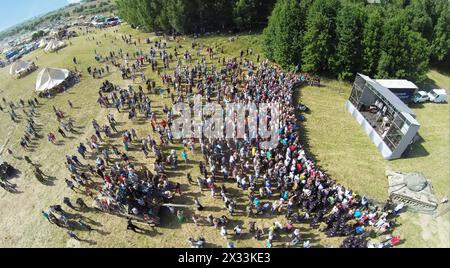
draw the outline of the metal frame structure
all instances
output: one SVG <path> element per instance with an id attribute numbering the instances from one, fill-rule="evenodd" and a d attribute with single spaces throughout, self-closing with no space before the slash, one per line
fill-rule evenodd
<path id="1" fill-rule="evenodd" d="M 367 76 L 361 74 L 357 74 L 349 99 L 346 103 L 346 108 L 352 115 L 365 131 L 386 160 L 400 158 L 408 146 L 413 143 L 420 125 L 415 118 L 415 113 L 408 107 L 392 92 Z"/>

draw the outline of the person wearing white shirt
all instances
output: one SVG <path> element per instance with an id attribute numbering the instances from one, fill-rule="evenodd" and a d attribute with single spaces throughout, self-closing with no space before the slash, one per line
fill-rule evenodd
<path id="1" fill-rule="evenodd" d="M 241 182 L 242 180 L 239 174 L 238 176 L 237 174 L 236 179 L 237 187 L 240 188 L 241 186 Z"/>
<path id="2" fill-rule="evenodd" d="M 239 225 L 238 225 L 234 227 L 234 231 L 236 235 L 241 235 L 242 231 L 242 230 Z"/>
<path id="3" fill-rule="evenodd" d="M 310 242 L 311 241 L 307 240 L 303 243 L 303 248 L 310 248 Z"/>
<path id="4" fill-rule="evenodd" d="M 226 239 L 227 235 L 227 231 L 224 225 L 223 227 L 222 225 L 220 233 L 222 237 L 222 238 Z"/>

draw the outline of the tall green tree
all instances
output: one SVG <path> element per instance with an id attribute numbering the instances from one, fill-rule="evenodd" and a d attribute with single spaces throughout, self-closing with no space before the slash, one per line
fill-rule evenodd
<path id="1" fill-rule="evenodd" d="M 247 30 L 250 29 L 256 29 L 261 28 L 267 25 L 268 17 L 269 17 L 274 6 L 276 1 L 274 0 L 237 0 L 234 9 L 234 21 L 237 26 L 241 29 Z"/>
<path id="2" fill-rule="evenodd" d="M 180 33 L 188 33 L 193 31 L 195 26 L 195 19 L 197 15 L 198 4 L 196 1 L 188 0 L 167 0 L 164 2 L 165 6 L 165 11 L 167 14 L 168 20 L 170 27 Z"/>
<path id="3" fill-rule="evenodd" d="M 281 5 L 284 4 L 282 1 L 278 0 L 269 18 L 268 26 L 264 29 L 263 34 L 263 49 L 265 54 L 267 58 L 273 61 L 275 60 L 275 43 L 276 39 L 275 35 L 276 31 L 276 27 L 278 27 L 278 22 L 280 19 L 282 8 Z"/>
<path id="4" fill-rule="evenodd" d="M 363 39 L 365 15 L 362 4 L 345 3 L 340 9 L 337 14 L 336 21 L 337 47 L 333 64 L 334 73 L 337 74 L 338 78 L 344 80 L 349 80 L 353 78 L 357 72 L 361 72 L 363 67 Z"/>
<path id="5" fill-rule="evenodd" d="M 305 20 L 306 10 L 300 3 L 298 0 L 279 0 L 275 6 L 272 15 L 269 19 L 269 24 L 264 33 L 264 48 L 266 56 L 270 59 L 278 63 L 284 67 L 288 67 L 300 64 L 303 40 L 303 36 L 305 29 Z"/>
<path id="6" fill-rule="evenodd" d="M 152 31 L 157 30 L 159 26 L 157 21 L 158 17 L 161 13 L 162 4 L 162 0 L 116 0 L 116 4 L 118 8 L 120 17 L 121 16 L 130 23 L 141 26 L 144 30 L 148 31 Z"/>
<path id="7" fill-rule="evenodd" d="M 410 5 L 406 7 L 408 19 L 410 25 L 412 30 L 421 33 L 422 36 L 430 42 L 432 38 L 433 28 L 433 23 L 429 13 L 427 13 L 432 11 L 431 10 L 427 12 L 427 9 L 425 1 L 421 0 L 414 0 Z"/>
<path id="8" fill-rule="evenodd" d="M 197 31 L 203 30 L 208 31 L 217 30 L 221 30 L 225 29 L 234 25 L 233 18 L 233 13 L 235 0 L 192 0 L 197 1 L 198 13 L 198 23 L 196 23 Z"/>
<path id="9" fill-rule="evenodd" d="M 384 24 L 384 35 L 381 42 L 381 49 L 382 51 L 378 67 L 378 77 L 383 78 L 401 78 L 413 80 L 420 83 L 426 79 L 426 74 L 428 67 L 430 51 L 428 45 L 427 40 L 422 37 L 420 33 L 411 30 L 408 25 L 408 17 L 406 12 L 402 11 L 386 20 Z"/>
<path id="10" fill-rule="evenodd" d="M 364 26 L 363 45 L 363 73 L 373 77 L 376 74 L 381 52 L 380 46 L 383 35 L 383 18 L 380 11 L 378 7 L 374 7 L 367 10 L 367 14 L 366 21 Z"/>
<path id="11" fill-rule="evenodd" d="M 332 59 L 335 52 L 336 44 L 336 25 L 335 21 L 337 12 L 340 6 L 340 2 L 337 0 L 315 0 L 309 10 L 306 22 L 307 31 L 304 36 L 303 63 L 302 69 L 309 72 L 316 73 L 326 71 L 330 71 L 332 63 Z"/>
<path id="12" fill-rule="evenodd" d="M 436 24 L 433 30 L 433 39 L 431 43 L 432 60 L 443 62 L 447 60 L 447 64 L 450 57 L 450 4 L 446 3 L 448 4 L 443 5 L 440 13 L 436 22 Z"/>

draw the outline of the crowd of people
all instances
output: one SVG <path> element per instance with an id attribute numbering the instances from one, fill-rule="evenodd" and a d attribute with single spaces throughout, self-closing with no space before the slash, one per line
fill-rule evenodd
<path id="1" fill-rule="evenodd" d="M 293 98 L 294 90 L 302 84 L 320 85 L 320 80 L 305 73 L 297 74 L 283 72 L 272 66 L 266 61 L 259 64 L 243 58 L 253 53 L 251 49 L 240 53 L 240 57 L 227 60 L 219 56 L 222 50 L 204 47 L 211 63 L 209 67 L 206 57 L 197 52 L 198 60 L 194 65 L 191 53 L 187 50 L 181 56 L 175 48 L 174 57 L 166 51 L 167 43 L 160 41 L 146 54 L 141 51 L 132 56 L 125 55 L 126 67 L 132 57 L 131 68 L 133 74 L 147 63 L 154 71 L 158 70 L 155 58 L 158 53 L 164 66 L 161 81 L 173 104 L 181 102 L 192 102 L 193 96 L 198 95 L 207 101 L 222 104 L 229 102 L 250 103 L 275 102 L 281 104 L 281 123 L 278 131 L 280 142 L 276 148 L 262 149 L 258 138 L 251 139 L 247 134 L 244 140 L 231 140 L 185 139 L 174 141 L 170 127 L 174 118 L 171 109 L 165 105 L 163 111 L 165 116 L 161 119 L 157 117 L 141 86 L 135 91 L 131 85 L 126 89 L 110 85 L 111 91 L 99 90 L 99 102 L 102 107 L 116 108 L 118 112 L 125 110 L 129 112 L 129 118 L 133 119 L 139 111 L 151 122 L 153 133 L 144 138 L 140 144 L 143 154 L 147 157 L 151 149 L 155 157 L 155 176 L 160 181 L 146 186 L 157 188 L 160 184 L 162 191 L 170 191 L 170 181 L 165 173 L 167 166 L 176 169 L 178 164 L 178 156 L 176 151 L 172 150 L 164 158 L 164 145 L 179 142 L 186 148 L 180 153 L 184 160 L 188 159 L 186 151 L 194 151 L 195 146 L 199 145 L 204 159 L 199 166 L 201 176 L 196 179 L 200 190 L 210 189 L 212 198 L 221 198 L 231 218 L 239 206 L 235 196 L 231 196 L 224 184 L 233 180 L 236 184 L 248 197 L 248 204 L 243 204 L 248 217 L 259 217 L 263 214 L 284 215 L 288 223 L 283 227 L 277 220 L 267 234 L 265 245 L 271 247 L 274 240 L 285 232 L 291 237 L 291 242 L 285 246 L 296 246 L 302 241 L 299 229 L 292 228 L 294 223 L 309 223 L 312 228 L 319 228 L 323 222 L 322 230 L 328 237 L 341 236 L 349 237 L 341 246 L 346 247 L 365 247 L 369 237 L 391 231 L 395 223 L 393 219 L 395 215 L 391 207 L 380 208 L 369 206 L 370 201 L 365 197 L 361 197 L 331 179 L 317 167 L 307 154 L 301 144 L 297 115 L 300 110 Z M 206 220 L 213 226 L 220 229 L 221 237 L 228 237 L 227 226 L 230 220 L 224 215 L 215 219 L 210 213 Z M 253 226 L 249 229 L 256 239 L 262 239 L 265 233 L 263 228 Z M 157 94 L 154 81 L 146 80 L 148 93 Z M 128 151 L 128 142 L 133 140 L 131 133 L 123 136 L 124 151 Z M 205 243 L 204 238 L 197 239 L 189 238 L 190 243 L 196 247 Z M 177 216 L 180 222 L 187 219 L 184 214 L 178 209 Z M 242 226 L 234 226 L 234 234 L 239 236 L 242 232 Z M 172 74 L 168 73 L 170 61 L 175 61 L 175 67 Z M 195 212 L 191 219 L 196 225 L 200 217 Z M 310 240 L 303 240 L 302 247 L 310 247 Z M 214 54 L 218 60 L 217 66 L 213 63 Z M 131 42 L 129 37 L 123 37 L 124 42 Z M 125 74 L 122 68 L 123 79 L 129 79 Z M 193 43 L 192 48 L 196 48 L 197 44 Z M 123 56 L 123 52 L 119 51 L 118 55 Z M 109 55 L 114 59 L 114 52 Z"/>
<path id="2" fill-rule="evenodd" d="M 239 56 L 227 58 L 221 46 L 209 47 L 192 42 L 193 54 L 176 43 L 173 54 L 168 51 L 169 45 L 167 40 L 156 40 L 147 53 L 139 49 L 134 53 L 111 50 L 107 57 L 95 52 L 95 60 L 114 66 L 119 70 L 124 81 L 140 76 L 148 92 L 141 86 L 129 86 L 125 89 L 106 80 L 99 89 L 97 102 L 100 107 L 112 110 L 107 116 L 108 124 L 100 125 L 96 120 L 92 121 L 93 133 L 91 137 L 79 143 L 73 155 L 67 155 L 65 161 L 70 177 L 64 180 L 70 190 L 86 193 L 95 200 L 93 207 L 102 211 L 128 217 L 127 230 L 138 231 L 132 220 L 139 221 L 154 226 L 160 224 L 159 212 L 162 204 L 177 201 L 176 195 L 182 195 L 181 184 L 173 181 L 169 171 L 179 169 L 179 153 L 186 164 L 190 161 L 188 155 L 195 154 L 198 149 L 204 159 L 198 164 L 199 175 L 196 179 L 200 192 L 209 191 L 211 199 L 221 199 L 227 213 L 215 218 L 211 212 L 204 220 L 225 239 L 228 247 L 234 247 L 233 239 L 242 235 L 246 230 L 257 240 L 264 241 L 264 246 L 270 248 L 284 237 L 288 237 L 289 242 L 282 244 L 287 247 L 310 247 L 312 242 L 295 224 L 309 224 L 311 228 L 321 230 L 327 237 L 345 237 L 341 247 L 367 247 L 368 239 L 391 232 L 395 225 L 395 217 L 402 208 L 388 203 L 383 207 L 374 206 L 368 198 L 358 195 L 350 189 L 333 180 L 319 168 L 309 156 L 302 143 L 298 115 L 302 110 L 294 98 L 294 91 L 304 84 L 320 85 L 320 79 L 305 73 L 290 73 L 273 66 L 266 60 L 261 62 L 258 54 L 256 61 L 250 60 L 254 53 L 252 49 L 241 50 Z M 176 116 L 172 112 L 172 107 L 164 106 L 162 115 L 156 112 L 151 103 L 150 94 L 159 94 L 169 96 L 173 105 L 186 102 L 192 105 L 194 97 L 199 96 L 204 102 L 224 105 L 231 102 L 244 104 L 279 103 L 280 120 L 277 131 L 279 142 L 274 148 L 263 148 L 261 137 L 249 135 L 249 113 L 245 114 L 245 122 L 233 122 L 243 124 L 247 133 L 243 139 L 182 138 L 175 140 L 171 127 Z M 137 120 L 139 115 L 151 126 L 151 131 L 140 136 L 135 129 L 118 129 L 113 113 L 114 109 L 119 113 L 126 112 L 130 121 Z M 190 220 L 196 225 L 202 220 L 200 212 L 206 210 L 196 198 L 191 217 L 186 217 L 184 209 L 168 205 L 168 209 L 181 223 Z M 67 219 L 67 214 L 59 205 L 42 212 L 45 218 L 59 226 L 72 226 Z M 154 171 L 130 158 L 128 154 L 130 150 L 141 151 L 145 159 L 151 155 L 154 159 Z M 58 131 L 64 139 L 66 131 L 73 131 L 73 122 L 65 120 L 64 113 L 54 107 L 54 112 L 61 125 Z M 88 67 L 88 72 L 94 79 L 112 71 L 108 66 L 97 68 Z M 246 226 L 232 222 L 236 212 L 244 213 L 253 220 Z M 147 78 L 143 72 L 147 66 L 160 77 L 162 86 L 157 88 L 156 81 Z M 273 223 L 268 230 L 256 224 L 254 220 L 262 217 L 273 219 Z M 197 239 L 189 237 L 187 242 L 193 247 L 203 247 L 206 243 L 204 236 Z M 118 138 L 122 139 L 123 149 L 109 143 L 107 139 Z M 122 41 L 128 44 L 141 43 L 130 36 L 122 36 Z M 400 242 L 398 236 L 388 240 L 382 247 L 392 246 Z M 169 144 L 183 144 L 182 152 L 167 149 Z M 239 194 L 227 188 L 228 183 L 236 184 Z M 187 172 L 186 176 L 188 184 L 196 184 L 191 174 Z M 103 181 L 101 187 L 92 182 L 95 176 Z M 49 132 L 48 141 L 55 143 L 56 135 Z M 66 197 L 62 202 L 71 208 L 76 208 Z M 236 201 L 243 195 L 247 197 L 245 203 Z M 32 132 L 34 125 L 30 120 L 27 130 Z M 86 208 L 86 204 L 77 202 L 79 209 Z M 280 222 L 281 216 L 285 218 L 285 225 Z M 88 224 L 78 222 L 85 229 Z M 94 166 L 88 163 L 95 159 Z M 196 52 L 197 63 L 193 61 Z M 268 123 L 272 119 L 268 113 Z M 77 152 L 83 160 L 78 159 Z"/>

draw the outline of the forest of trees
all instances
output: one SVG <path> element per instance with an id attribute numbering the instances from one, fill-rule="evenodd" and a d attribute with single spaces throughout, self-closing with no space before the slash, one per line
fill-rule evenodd
<path id="1" fill-rule="evenodd" d="M 366 0 L 116 0 L 119 15 L 131 24 L 137 26 L 146 31 L 175 31 L 182 33 L 234 30 L 263 30 L 263 49 L 268 58 L 286 68 L 297 68 L 311 73 L 325 75 L 345 80 L 352 80 L 357 72 L 380 78 L 403 78 L 412 80 L 420 83 L 426 79 L 426 73 L 430 65 L 446 64 L 450 63 L 450 5 L 448 0 L 380 0 L 379 3 L 371 4 Z"/>
<path id="2" fill-rule="evenodd" d="M 269 21 L 268 26 L 264 31 L 264 50 L 267 57 L 287 68 L 292 68 L 296 66 L 305 71 L 317 74 L 323 74 L 345 80 L 352 80 L 357 72 L 361 72 L 370 76 L 381 78 L 401 78 L 413 80 L 419 83 L 424 81 L 430 64 L 449 64 L 450 58 L 450 5 L 448 0 L 385 0 L 378 4 L 369 4 L 362 0 L 278 0 Z"/>
<path id="3" fill-rule="evenodd" d="M 236 29 L 241 30 L 260 29 L 264 28 L 271 13 L 275 0 L 116 0 L 120 16 L 130 23 L 140 27 L 147 31 L 167 31 L 174 30 L 180 33 L 186 33 L 199 32 Z"/>

